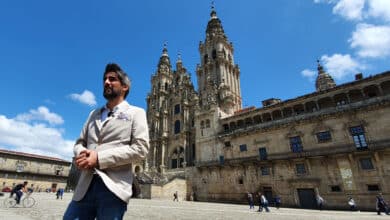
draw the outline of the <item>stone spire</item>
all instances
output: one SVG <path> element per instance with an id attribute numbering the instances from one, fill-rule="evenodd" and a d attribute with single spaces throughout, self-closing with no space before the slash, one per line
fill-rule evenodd
<path id="1" fill-rule="evenodd" d="M 227 39 L 227 38 L 224 32 L 221 21 L 220 20 L 217 16 L 216 10 L 215 9 L 213 1 L 212 3 L 210 17 L 210 19 L 207 26 L 206 33 L 206 40 L 209 39 L 211 40 L 212 39 L 215 37 L 221 37 L 225 39 Z"/>
<path id="2" fill-rule="evenodd" d="M 335 87 L 336 85 L 333 79 L 329 74 L 324 71 L 322 65 L 321 65 L 319 60 L 317 60 L 318 65 L 317 70 L 318 68 L 318 75 L 316 81 L 316 91 L 322 91 Z"/>
<path id="3" fill-rule="evenodd" d="M 160 70 L 162 66 L 163 70 L 164 68 L 168 68 L 170 71 L 171 67 L 170 60 L 168 53 L 167 47 L 167 43 L 165 41 L 164 46 L 162 52 L 162 54 L 159 61 L 158 66 L 158 67 Z"/>
<path id="4" fill-rule="evenodd" d="M 205 42 L 199 42 L 199 49 L 201 61 L 196 70 L 197 76 L 199 96 L 199 105 L 202 109 L 207 111 L 211 108 L 218 108 L 218 111 L 222 112 L 221 117 L 224 115 L 232 115 L 236 111 L 242 108 L 241 106 L 240 71 L 238 65 L 234 63 L 234 50 L 233 45 L 228 39 L 223 29 L 221 21 L 218 17 L 213 4 L 212 3 L 210 18 L 207 25 Z"/>

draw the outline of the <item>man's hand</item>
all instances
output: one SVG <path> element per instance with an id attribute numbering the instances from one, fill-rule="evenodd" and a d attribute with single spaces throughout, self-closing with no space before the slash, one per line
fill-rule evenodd
<path id="1" fill-rule="evenodd" d="M 92 150 L 87 149 L 82 151 L 81 151 L 79 155 L 76 158 L 76 166 L 80 169 L 92 169 L 98 166 L 98 157 L 97 152 Z"/>

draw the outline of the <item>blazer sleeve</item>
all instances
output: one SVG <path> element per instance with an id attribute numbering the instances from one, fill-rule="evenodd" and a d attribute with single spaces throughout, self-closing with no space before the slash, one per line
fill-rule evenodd
<path id="1" fill-rule="evenodd" d="M 90 113 L 87 120 L 83 126 L 83 127 L 80 134 L 78 139 L 77 139 L 73 149 L 74 153 L 75 156 L 79 155 L 81 151 L 87 149 L 87 141 L 88 129 L 88 125 L 92 117 L 92 116 L 96 110 Z"/>
<path id="2" fill-rule="evenodd" d="M 98 152 L 98 161 L 100 169 L 105 169 L 110 167 L 114 167 L 132 163 L 137 161 L 144 160 L 148 154 L 149 146 L 149 134 L 147 121 L 146 114 L 144 110 L 140 108 L 135 108 L 134 113 L 132 119 L 133 121 L 131 129 L 131 134 L 130 143 L 118 147 L 106 149 Z"/>

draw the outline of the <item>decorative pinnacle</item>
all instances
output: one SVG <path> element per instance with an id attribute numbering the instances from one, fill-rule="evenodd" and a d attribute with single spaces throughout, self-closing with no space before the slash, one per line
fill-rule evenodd
<path id="1" fill-rule="evenodd" d="M 181 62 L 181 52 L 179 51 L 177 55 L 177 58 L 178 62 Z"/>

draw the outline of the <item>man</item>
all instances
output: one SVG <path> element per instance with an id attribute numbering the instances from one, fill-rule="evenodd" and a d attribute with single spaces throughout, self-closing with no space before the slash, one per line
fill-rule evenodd
<path id="1" fill-rule="evenodd" d="M 17 204 L 20 204 L 21 197 L 23 196 L 23 192 L 27 192 L 27 186 L 28 182 L 26 180 L 23 184 L 19 184 L 14 187 L 11 192 L 10 197 L 12 197 L 14 193 L 15 195 L 16 193 L 16 200 Z"/>
<path id="2" fill-rule="evenodd" d="M 376 198 L 376 206 L 377 214 L 380 215 L 381 215 L 381 212 L 385 212 L 388 215 L 390 215 L 390 211 L 387 203 L 384 199 L 382 193 L 379 193 Z"/>
<path id="3" fill-rule="evenodd" d="M 173 201 L 177 201 L 178 203 L 178 191 L 177 191 L 173 194 L 174 196 L 174 197 Z"/>
<path id="4" fill-rule="evenodd" d="M 133 180 L 132 167 L 132 163 L 138 162 L 146 158 L 149 146 L 149 137 L 145 111 L 143 109 L 130 105 L 125 101 L 130 89 L 130 81 L 126 73 L 116 64 L 108 64 L 103 75 L 104 96 L 107 101 L 106 105 L 91 112 L 74 147 L 75 160 L 75 164 L 81 171 L 80 177 L 74 193 L 73 198 L 64 215 L 64 220 L 71 220 L 78 219 L 82 220 L 91 219 L 122 219 L 124 214 L 127 209 L 127 204 L 132 194 L 132 184 Z"/>
<path id="5" fill-rule="evenodd" d="M 247 197 L 250 209 L 254 209 L 255 208 L 254 205 L 254 199 L 252 193 L 248 192 L 247 193 Z"/>
<path id="6" fill-rule="evenodd" d="M 316 198 L 318 207 L 320 211 L 323 209 L 323 204 L 325 200 L 318 194 L 317 194 Z"/>

